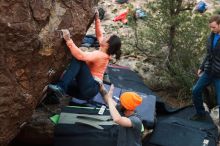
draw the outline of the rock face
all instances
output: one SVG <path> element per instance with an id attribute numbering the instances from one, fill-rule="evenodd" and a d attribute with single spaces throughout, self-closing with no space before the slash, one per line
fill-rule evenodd
<path id="1" fill-rule="evenodd" d="M 46 85 L 56 79 L 61 73 L 71 57 L 71 55 L 63 40 L 59 35 L 59 29 L 69 29 L 74 42 L 79 45 L 90 24 L 92 23 L 94 14 L 93 7 L 97 4 L 98 0 L 9 0 L 2 0 L 0 3 L 0 126 L 0 145 L 7 145 L 18 133 L 26 121 L 30 120 L 36 106 L 41 99 L 42 91 Z"/>

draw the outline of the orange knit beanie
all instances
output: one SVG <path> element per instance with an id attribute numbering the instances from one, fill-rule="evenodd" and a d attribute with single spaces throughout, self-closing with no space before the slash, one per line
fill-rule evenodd
<path id="1" fill-rule="evenodd" d="M 121 104 L 125 109 L 130 110 L 136 110 L 134 109 L 142 103 L 142 99 L 137 93 L 133 92 L 125 92 L 121 94 L 120 99 Z"/>

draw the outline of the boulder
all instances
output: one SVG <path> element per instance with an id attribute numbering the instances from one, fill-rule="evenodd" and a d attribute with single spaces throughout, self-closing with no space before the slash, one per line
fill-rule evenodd
<path id="1" fill-rule="evenodd" d="M 93 21 L 94 17 L 94 6 L 97 5 L 98 0 L 47 0 L 1 0 L 0 5 L 0 74 L 0 145 L 7 145 L 19 132 L 25 124 L 26 122 L 31 121 L 33 113 L 35 109 L 42 97 L 42 91 L 47 84 L 56 80 L 60 75 L 68 63 L 71 57 L 71 55 L 63 40 L 60 36 L 60 29 L 69 29 L 74 42 L 79 45 L 88 28 Z"/>

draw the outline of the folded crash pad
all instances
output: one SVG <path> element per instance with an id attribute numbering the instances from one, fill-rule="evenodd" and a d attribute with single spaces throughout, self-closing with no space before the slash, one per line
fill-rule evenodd
<path id="1" fill-rule="evenodd" d="M 111 146 L 116 145 L 117 141 L 118 125 L 115 124 L 111 119 L 110 114 L 108 110 L 105 110 L 102 115 L 98 114 L 101 108 L 81 107 L 74 106 L 70 107 L 65 107 L 61 110 L 60 117 L 58 123 L 55 127 L 54 140 L 54 145 L 57 146 L 101 146 L 99 145 Z"/>

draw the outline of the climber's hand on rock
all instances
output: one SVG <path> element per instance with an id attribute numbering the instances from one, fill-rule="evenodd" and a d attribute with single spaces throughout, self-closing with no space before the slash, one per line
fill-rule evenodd
<path id="1" fill-rule="evenodd" d="M 68 29 L 62 29 L 61 32 L 62 30 L 62 34 L 65 41 L 71 40 L 70 39 L 70 33 Z"/>
<path id="2" fill-rule="evenodd" d="M 97 8 L 95 10 L 95 18 L 96 20 L 99 19 L 99 12 Z"/>

